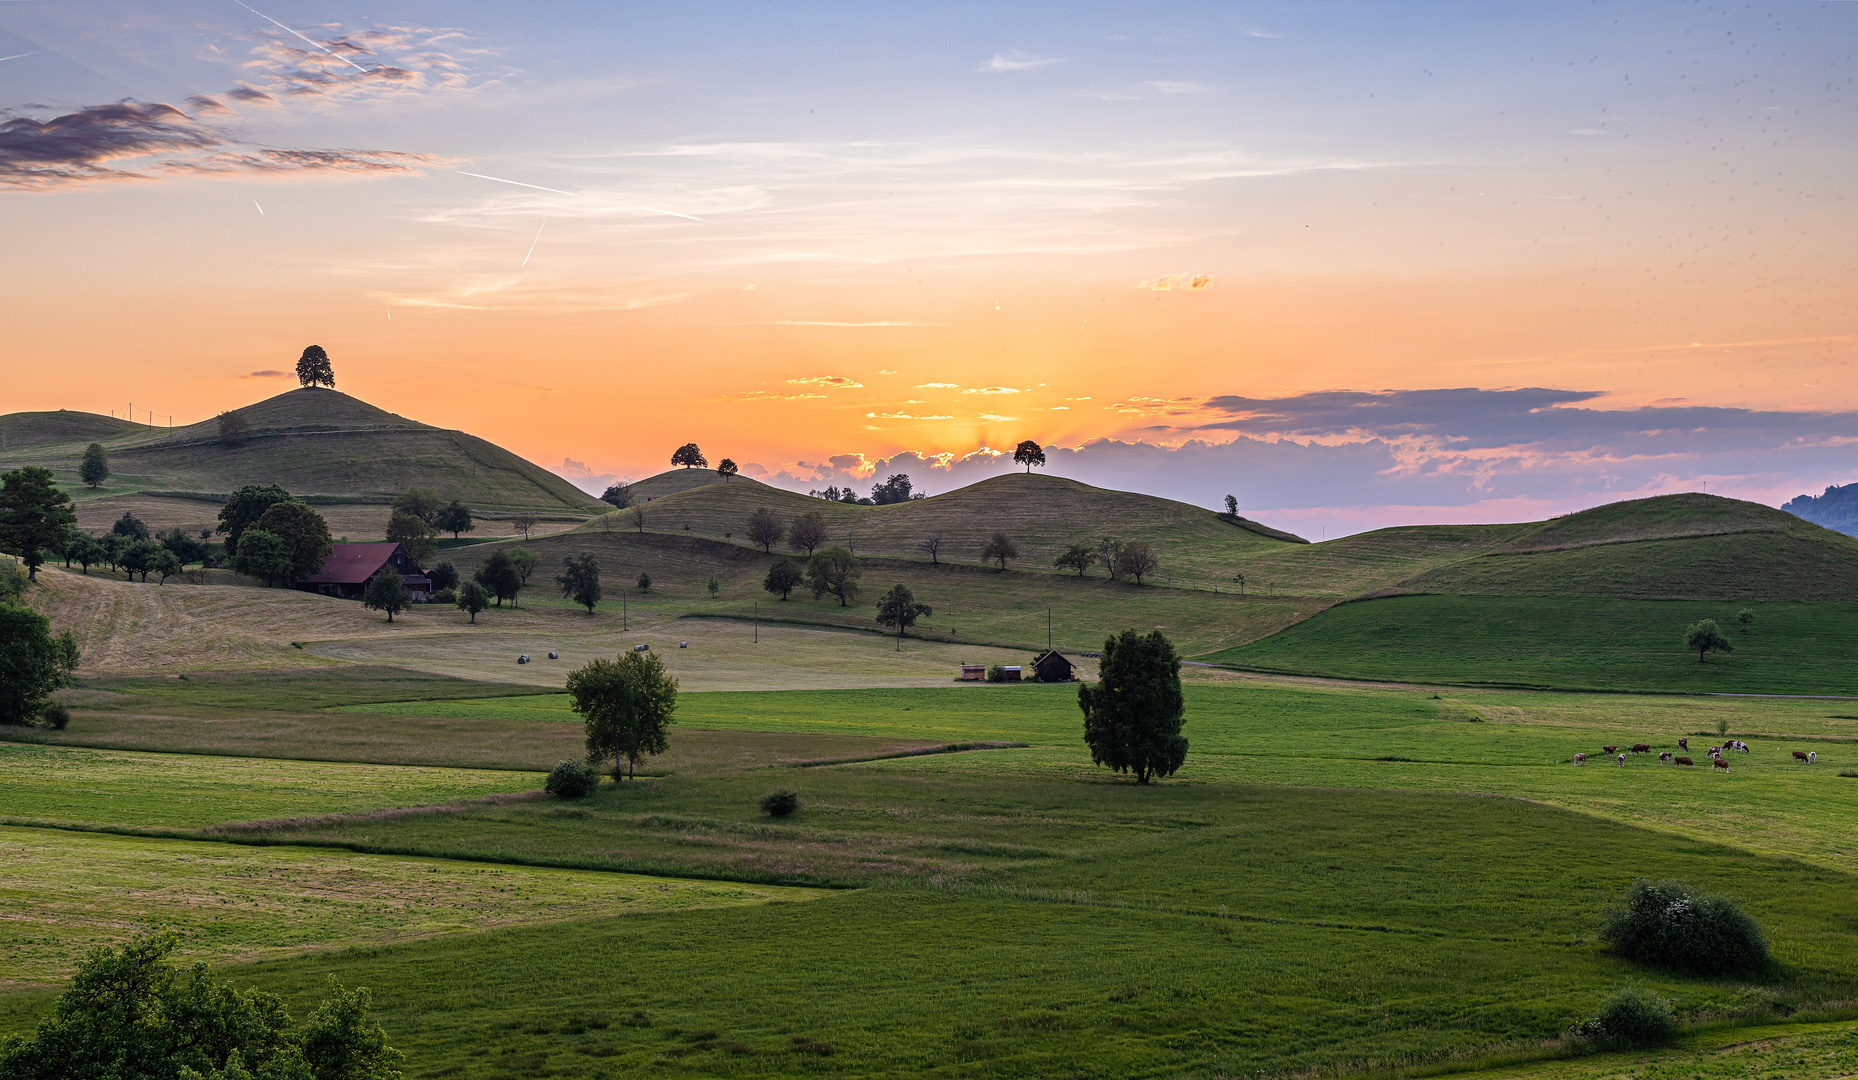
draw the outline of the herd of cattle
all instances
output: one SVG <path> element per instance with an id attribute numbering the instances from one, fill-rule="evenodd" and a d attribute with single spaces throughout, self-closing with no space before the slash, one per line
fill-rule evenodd
<path id="1" fill-rule="evenodd" d="M 1726 740 L 1722 745 L 1709 747 L 1706 754 L 1713 762 L 1713 769 L 1728 772 L 1730 765 L 1724 754 L 1728 752 L 1750 753 L 1749 745 L 1739 740 Z M 1603 747 L 1603 755 L 1616 757 L 1618 767 L 1624 768 L 1629 755 L 1651 753 L 1653 749 L 1649 744 L 1640 743 L 1625 747 L 1610 745 Z M 1658 752 L 1658 762 L 1694 768 L 1695 763 L 1690 756 L 1675 755 L 1671 752 Z M 1817 752 L 1794 750 L 1791 757 L 1799 763 L 1817 764 Z M 1572 759 L 1574 765 L 1584 765 L 1588 757 L 1587 753 L 1576 753 Z M 1679 738 L 1677 744 L 1679 749 L 1688 751 L 1688 738 Z"/>

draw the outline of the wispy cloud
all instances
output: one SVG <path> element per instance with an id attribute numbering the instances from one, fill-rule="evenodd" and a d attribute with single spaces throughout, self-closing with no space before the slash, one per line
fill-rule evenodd
<path id="1" fill-rule="evenodd" d="M 239 377 L 243 379 L 262 378 L 287 378 L 292 377 L 290 373 L 284 371 L 271 369 L 254 371 L 244 376 Z"/>
<path id="2" fill-rule="evenodd" d="M 1136 288 L 1157 291 L 1168 291 L 1173 289 L 1204 290 L 1211 285 L 1210 275 L 1199 274 L 1178 273 L 1138 282 Z"/>
<path id="3" fill-rule="evenodd" d="M 959 384 L 943 382 L 928 382 L 930 383 L 918 384 L 918 388 L 952 389 L 959 388 Z"/>
<path id="4" fill-rule="evenodd" d="M 982 63 L 978 70 L 985 72 L 1011 72 L 1033 70 L 1059 62 L 1059 58 L 1037 56 L 1015 50 L 997 52 L 988 60 Z"/>
<path id="5" fill-rule="evenodd" d="M 971 388 L 963 390 L 963 394 L 1000 395 L 1006 395 L 1023 393 L 1022 389 L 1000 386 L 991 386 L 980 388 Z"/>
<path id="6" fill-rule="evenodd" d="M 833 375 L 818 376 L 790 379 L 786 380 L 788 385 L 814 385 L 834 389 L 862 388 L 863 384 L 848 377 Z"/>
<path id="7" fill-rule="evenodd" d="M 824 400 L 827 395 L 812 393 L 799 393 L 785 394 L 774 391 L 762 390 L 754 390 L 731 396 L 735 399 L 746 400 L 778 400 L 783 401 L 806 400 Z"/>

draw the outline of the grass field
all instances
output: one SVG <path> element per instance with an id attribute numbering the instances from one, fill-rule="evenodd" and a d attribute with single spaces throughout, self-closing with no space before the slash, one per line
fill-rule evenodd
<path id="1" fill-rule="evenodd" d="M 1652 601 L 1592 598 L 1427 595 L 1396 597 L 1339 605 L 1271 637 L 1200 658 L 1246 668 L 1346 678 L 1637 691 L 1858 695 L 1858 669 L 1852 643 L 1858 636 L 1858 603 L 1740 603 L 1725 601 Z M 1731 655 L 1712 654 L 1704 664 L 1684 648 L 1685 626 L 1702 618 L 1716 619 L 1736 649 Z M 1734 617 L 1745 605 L 1757 616 L 1745 634 Z"/>
<path id="2" fill-rule="evenodd" d="M 1780 1025 L 1713 1031 L 1692 1036 L 1671 1049 L 1610 1054 L 1477 1072 L 1477 1080 L 1750 1080 L 1757 1077 L 1783 1077 L 1789 1080 L 1843 1080 L 1858 1073 L 1858 1024 L 1847 1022 L 1805 1025 Z"/>
<path id="3" fill-rule="evenodd" d="M 0 926 L 0 949 L 9 959 L 0 973 L 0 992 L 62 982 L 74 961 L 93 945 L 118 942 L 129 932 L 167 925 L 183 933 L 190 955 L 218 964 L 270 959 L 319 949 L 383 943 L 494 927 L 816 897 L 816 892 L 761 886 L 364 855 L 315 849 L 260 847 L 0 826 L 0 898 L 10 915 Z"/>

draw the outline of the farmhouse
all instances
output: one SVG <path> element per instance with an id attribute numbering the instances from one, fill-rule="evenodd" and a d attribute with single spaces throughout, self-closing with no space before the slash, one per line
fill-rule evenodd
<path id="1" fill-rule="evenodd" d="M 432 592 L 432 581 L 405 552 L 399 543 L 342 544 L 337 543 L 319 572 L 297 581 L 294 586 L 301 590 L 357 600 L 363 595 L 368 580 L 384 566 L 391 566 L 398 571 L 410 598 L 416 602 L 425 602 Z"/>
<path id="2" fill-rule="evenodd" d="M 1074 666 L 1070 661 L 1055 650 L 1049 650 L 1033 661 L 1033 667 L 1037 681 L 1044 682 L 1066 682 L 1075 680 Z"/>

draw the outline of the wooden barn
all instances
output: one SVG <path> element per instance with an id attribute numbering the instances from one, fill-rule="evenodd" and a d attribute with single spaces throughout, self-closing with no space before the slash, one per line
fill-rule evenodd
<path id="1" fill-rule="evenodd" d="M 386 565 L 398 571 L 411 601 L 426 602 L 432 591 L 432 581 L 397 543 L 346 544 L 338 542 L 318 573 L 296 581 L 296 589 L 351 599 L 361 599 L 370 578 Z"/>
<path id="2" fill-rule="evenodd" d="M 1076 680 L 1074 664 L 1055 650 L 1049 650 L 1037 658 L 1032 664 L 1038 682 L 1067 682 Z"/>

